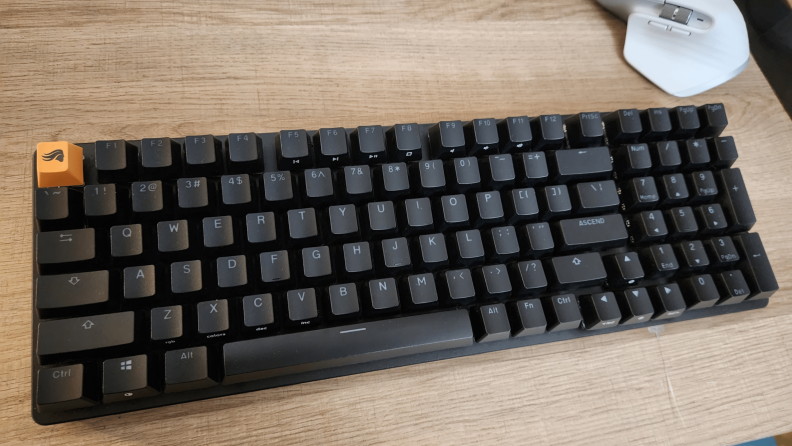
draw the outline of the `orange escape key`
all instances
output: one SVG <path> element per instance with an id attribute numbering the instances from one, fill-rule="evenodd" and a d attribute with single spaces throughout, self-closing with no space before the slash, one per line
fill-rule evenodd
<path id="1" fill-rule="evenodd" d="M 58 141 L 56 142 L 42 142 L 37 145 L 37 175 L 38 187 L 52 187 L 82 185 L 84 184 L 83 170 L 83 148 L 65 141 Z"/>

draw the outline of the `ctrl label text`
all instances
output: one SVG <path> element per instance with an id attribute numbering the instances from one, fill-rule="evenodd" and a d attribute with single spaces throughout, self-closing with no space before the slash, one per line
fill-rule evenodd
<path id="1" fill-rule="evenodd" d="M 69 377 L 71 376 L 71 368 L 66 368 L 68 369 L 61 369 L 53 371 L 52 377 L 56 379 L 60 378 Z"/>

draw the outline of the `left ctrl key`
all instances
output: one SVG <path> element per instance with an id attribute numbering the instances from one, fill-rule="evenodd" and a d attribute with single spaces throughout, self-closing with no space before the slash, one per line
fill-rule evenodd
<path id="1" fill-rule="evenodd" d="M 39 369 L 36 398 L 37 408 L 39 413 L 76 409 L 96 404 L 96 402 L 86 396 L 83 379 L 84 375 L 84 366 L 80 364 L 66 366 L 45 368 Z"/>

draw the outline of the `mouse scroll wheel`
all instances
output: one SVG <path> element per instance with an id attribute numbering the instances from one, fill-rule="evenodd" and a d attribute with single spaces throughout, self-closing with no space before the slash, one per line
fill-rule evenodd
<path id="1" fill-rule="evenodd" d="M 674 5 L 670 4 L 665 4 L 661 10 L 660 17 L 666 19 L 674 21 L 683 24 L 687 24 L 691 16 L 693 11 L 689 9 Z"/>

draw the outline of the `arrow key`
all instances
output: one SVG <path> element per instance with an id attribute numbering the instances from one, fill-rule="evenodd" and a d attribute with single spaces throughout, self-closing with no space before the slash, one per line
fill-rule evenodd
<path id="1" fill-rule="evenodd" d="M 608 275 L 609 285 L 616 287 L 631 284 L 644 278 L 644 271 L 639 260 L 639 255 L 635 252 L 626 252 L 605 257 L 605 264 Z"/>
<path id="2" fill-rule="evenodd" d="M 655 311 L 654 315 L 652 319 L 657 320 L 674 318 L 679 316 L 684 312 L 687 307 L 683 296 L 678 285 L 674 283 L 667 283 L 669 284 L 660 285 L 650 288 L 650 295 Z"/>
<path id="3" fill-rule="evenodd" d="M 586 329 L 591 330 L 613 327 L 617 325 L 622 317 L 615 295 L 611 292 L 598 293 L 581 297 L 580 302 Z"/>
<path id="4" fill-rule="evenodd" d="M 638 288 L 628 289 L 622 292 L 617 295 L 617 302 L 622 315 L 621 324 L 625 325 L 645 322 L 649 321 L 654 313 L 654 311 L 648 291 L 644 287 Z"/>

